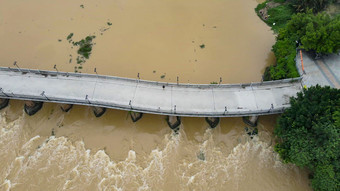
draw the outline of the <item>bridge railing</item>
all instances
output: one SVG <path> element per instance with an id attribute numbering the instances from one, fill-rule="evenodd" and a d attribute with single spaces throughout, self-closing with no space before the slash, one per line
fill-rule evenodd
<path id="1" fill-rule="evenodd" d="M 201 89 L 210 88 L 242 88 L 251 87 L 264 86 L 277 85 L 297 82 L 301 83 L 302 77 L 292 78 L 280 80 L 269 81 L 255 82 L 249 83 L 227 84 L 197 84 L 173 83 L 153 81 L 144 80 L 138 79 L 128 78 L 113 76 L 101 75 L 93 74 L 77 73 L 67 72 L 51 71 L 31 69 L 3 67 L 0 67 L 0 71 L 6 71 L 17 72 L 23 74 L 28 74 L 26 73 L 41 75 L 45 77 L 49 76 L 54 77 L 60 76 L 67 77 L 80 77 L 78 78 L 84 77 L 98 79 L 98 78 L 108 80 L 116 80 L 132 82 L 136 83 L 149 84 L 159 85 L 174 86 L 184 88 L 197 88 Z"/>

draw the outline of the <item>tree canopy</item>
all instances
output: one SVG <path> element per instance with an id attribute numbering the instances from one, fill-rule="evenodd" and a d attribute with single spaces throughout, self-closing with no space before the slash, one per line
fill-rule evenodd
<path id="1" fill-rule="evenodd" d="M 324 54 L 337 53 L 340 49 L 340 15 L 332 19 L 330 16 L 325 13 L 321 13 L 314 15 L 311 11 L 307 13 L 300 13 L 292 17 L 292 20 L 287 24 L 286 31 L 281 33 L 281 38 L 291 38 L 293 40 L 301 42 L 303 48 L 307 50 L 312 50 L 317 53 Z"/>
<path id="2" fill-rule="evenodd" d="M 311 171 L 311 182 L 314 190 L 323 191 L 334 191 L 339 190 L 340 186 L 340 99 L 340 90 L 327 87 L 316 86 L 305 89 L 290 100 L 291 108 L 287 109 L 279 119 L 277 126 L 274 132 L 278 139 L 275 149 L 284 161 L 296 164 L 297 166 L 306 167 Z"/>

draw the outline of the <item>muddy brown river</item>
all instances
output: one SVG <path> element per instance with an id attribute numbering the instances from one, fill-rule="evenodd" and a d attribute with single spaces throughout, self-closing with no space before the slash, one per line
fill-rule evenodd
<path id="1" fill-rule="evenodd" d="M 223 118 L 217 128 L 211 130 L 203 118 L 183 118 L 179 133 L 175 135 L 167 125 L 164 116 L 146 115 L 137 123 L 133 123 L 125 111 L 109 110 L 100 118 L 95 118 L 90 107 L 74 106 L 69 113 L 63 113 L 58 104 L 44 104 L 43 109 L 33 116 L 27 116 L 23 111 L 23 102 L 11 100 L 10 105 L 0 112 L 0 190 L 90 190 L 170 190 L 216 190 L 245 191 L 249 190 L 292 191 L 310 190 L 306 171 L 289 164 L 283 164 L 279 157 L 273 150 L 274 143 L 273 130 L 277 116 L 261 116 L 258 126 L 258 135 L 251 137 L 247 134 L 241 118 Z M 255 14 L 254 9 L 258 2 L 253 0 L 65 0 L 0 0 L 0 55 L 2 67 L 13 67 L 15 60 L 20 68 L 54 70 L 54 64 L 59 71 L 75 72 L 94 73 L 94 67 L 99 74 L 135 78 L 139 72 L 141 79 L 159 81 L 176 82 L 178 76 L 180 83 L 205 83 L 218 82 L 222 77 L 222 83 L 239 83 L 260 81 L 265 66 L 274 63 L 274 57 L 270 50 L 275 38 L 274 34 Z M 82 64 L 77 64 L 78 48 L 70 43 L 66 38 L 70 33 L 74 33 L 73 40 L 78 41 L 89 35 L 96 35 L 90 57 Z"/>

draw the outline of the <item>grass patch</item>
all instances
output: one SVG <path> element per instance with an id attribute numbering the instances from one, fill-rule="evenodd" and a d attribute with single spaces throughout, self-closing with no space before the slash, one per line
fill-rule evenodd
<path id="1" fill-rule="evenodd" d="M 286 23 L 290 20 L 292 15 L 294 14 L 294 10 L 290 5 L 286 4 L 287 5 L 281 5 L 277 7 L 269 9 L 268 12 L 268 19 L 264 21 L 270 26 L 271 26 L 273 31 L 277 32 L 286 25 Z"/>

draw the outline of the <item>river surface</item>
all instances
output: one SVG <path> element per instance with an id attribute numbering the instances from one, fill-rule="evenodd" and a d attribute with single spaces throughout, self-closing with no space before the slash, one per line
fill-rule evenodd
<path id="1" fill-rule="evenodd" d="M 260 117 L 257 135 L 250 137 L 245 130 L 245 125 L 240 118 L 223 118 L 217 128 L 211 130 L 203 118 L 183 118 L 179 133 L 175 135 L 167 125 L 164 116 L 146 115 L 136 123 L 132 122 L 127 112 L 114 110 L 109 110 L 100 118 L 95 118 L 90 107 L 74 106 L 69 113 L 63 113 L 58 104 L 45 103 L 42 110 L 30 117 L 23 112 L 23 102 L 11 100 L 10 105 L 0 112 L 0 190 L 167 190 L 248 190 L 291 191 L 310 190 L 306 171 L 289 164 L 283 164 L 273 150 L 274 140 L 272 133 L 277 116 Z M 136 78 L 140 72 L 140 78 L 148 80 L 175 82 L 178 76 L 181 83 L 205 83 L 218 82 L 222 77 L 222 83 L 235 83 L 259 81 L 266 65 L 273 64 L 274 58 L 270 50 L 275 38 L 270 29 L 255 15 L 254 8 L 258 2 L 254 0 L 87 0 L 32 0 L 28 1 L 14 0 L 0 0 L 0 50 L 1 66 L 14 67 L 12 62 L 17 61 L 18 67 L 51 70 L 55 64 L 58 70 L 72 72 L 77 68 L 77 72 L 94 73 L 94 67 L 99 74 Z M 70 33 L 74 33 L 73 39 L 77 41 L 89 35 L 95 35 L 93 49 L 89 59 L 81 65 L 76 63 L 77 47 L 73 46 L 65 39 Z"/>

